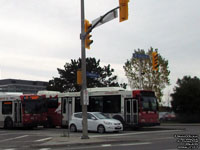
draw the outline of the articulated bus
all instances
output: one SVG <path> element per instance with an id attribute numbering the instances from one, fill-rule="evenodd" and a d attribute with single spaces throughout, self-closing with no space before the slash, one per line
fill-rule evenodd
<path id="1" fill-rule="evenodd" d="M 45 125 L 47 122 L 47 108 L 45 100 L 44 102 L 44 97 L 39 96 L 35 95 L 29 95 L 13 94 L 9 94 L 3 93 L 5 94 L 0 94 L 0 127 L 3 127 L 9 129 L 15 127 L 35 127 L 39 125 Z"/>
<path id="2" fill-rule="evenodd" d="M 93 88 L 87 89 L 89 99 L 88 112 L 101 112 L 113 118 L 120 120 L 123 124 L 125 126 L 138 127 L 159 125 L 158 104 L 157 100 L 153 91 L 142 90 L 138 90 L 128 91 L 121 88 L 111 87 L 105 88 Z M 80 92 L 69 92 L 67 93 L 61 93 L 57 94 L 57 99 L 56 104 L 58 104 L 55 111 L 60 112 L 57 114 L 57 118 L 61 119 L 60 126 L 67 126 L 73 112 L 81 112 L 82 110 L 80 99 Z M 48 93 L 47 97 L 52 94 Z M 53 97 L 52 100 L 56 100 Z"/>

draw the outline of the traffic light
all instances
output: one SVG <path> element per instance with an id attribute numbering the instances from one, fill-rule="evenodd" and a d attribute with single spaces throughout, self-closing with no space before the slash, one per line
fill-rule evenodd
<path id="1" fill-rule="evenodd" d="M 120 19 L 119 17 L 120 21 L 121 22 L 127 20 L 128 20 L 128 4 L 129 0 L 119 0 L 120 12 Z"/>
<path id="2" fill-rule="evenodd" d="M 158 63 L 158 56 L 157 52 L 152 52 L 152 61 L 153 69 L 154 71 L 158 71 L 159 64 Z"/>
<path id="3" fill-rule="evenodd" d="M 85 38 L 85 48 L 90 49 L 90 46 L 93 42 L 94 41 L 89 39 L 93 36 L 88 33 Z M 85 34 L 87 32 L 92 25 L 90 24 L 88 20 L 86 20 L 84 21 L 85 25 Z"/>
<path id="4" fill-rule="evenodd" d="M 82 85 L 82 73 L 80 69 L 78 69 L 77 72 L 77 83 L 78 85 Z"/>

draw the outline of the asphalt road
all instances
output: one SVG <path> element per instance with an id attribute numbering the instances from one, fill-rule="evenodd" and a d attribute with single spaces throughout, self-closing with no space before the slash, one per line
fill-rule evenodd
<path id="1" fill-rule="evenodd" d="M 40 128 L 32 130 L 25 130 L 21 129 L 9 130 L 0 129 L 0 150 L 48 150 L 87 150 L 85 149 L 91 150 L 95 149 L 96 150 L 122 150 L 120 149 L 127 150 L 165 150 L 186 149 L 198 149 L 194 147 L 182 147 L 188 144 L 192 146 L 199 145 L 200 137 L 200 126 L 161 126 L 159 127 L 149 128 L 145 128 L 135 131 L 130 130 L 119 133 L 109 133 L 103 134 L 93 133 L 89 133 L 90 138 L 97 137 L 101 136 L 107 138 L 127 139 L 127 142 L 111 143 L 91 145 L 78 145 L 71 147 L 66 146 L 60 147 L 51 147 L 35 148 L 31 148 L 30 145 L 39 145 L 48 141 L 55 137 L 60 137 L 67 134 L 66 129 L 48 129 Z M 71 133 L 71 136 L 77 136 L 79 139 L 82 133 L 78 133 Z"/>

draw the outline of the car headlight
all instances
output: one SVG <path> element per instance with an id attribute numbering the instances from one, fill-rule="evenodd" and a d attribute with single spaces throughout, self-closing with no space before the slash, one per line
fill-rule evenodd
<path id="1" fill-rule="evenodd" d="M 112 123 L 107 121 L 105 121 L 103 122 L 107 125 L 112 125 Z"/>

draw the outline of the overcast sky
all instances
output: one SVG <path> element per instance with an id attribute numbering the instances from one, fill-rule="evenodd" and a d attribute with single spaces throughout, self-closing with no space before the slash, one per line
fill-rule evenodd
<path id="1" fill-rule="evenodd" d="M 91 50 L 87 50 L 87 57 L 94 57 L 101 60 L 101 66 L 110 64 L 115 70 L 115 74 L 119 76 L 119 82 L 127 82 L 123 69 L 123 66 L 127 59 L 130 59 L 134 50 L 139 48 L 148 51 L 149 47 L 157 48 L 160 54 L 169 61 L 169 68 L 171 72 L 170 79 L 172 86 L 167 89 L 171 92 L 178 78 L 182 78 L 184 75 L 188 75 L 200 77 L 200 54 L 200 0 L 130 0 L 129 5 L 129 17 L 128 21 L 120 23 L 118 18 L 117 18 L 94 29 L 92 33 L 93 44 L 91 46 Z M 57 68 L 63 68 L 64 64 L 72 59 L 78 59 L 81 55 L 81 47 L 80 34 L 81 30 L 80 19 L 80 0 L 0 0 L 0 79 L 4 79 L 9 78 L 47 81 L 58 75 Z M 117 0 L 85 0 L 85 16 L 90 22 L 119 5 Z"/>

